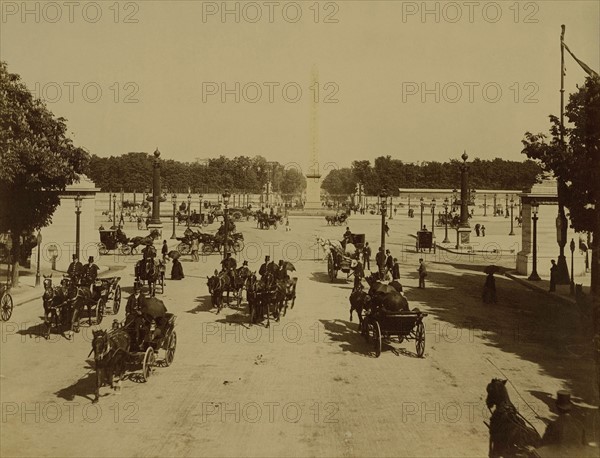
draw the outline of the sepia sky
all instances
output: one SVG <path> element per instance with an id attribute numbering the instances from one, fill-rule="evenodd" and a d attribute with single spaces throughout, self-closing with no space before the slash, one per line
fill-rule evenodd
<path id="1" fill-rule="evenodd" d="M 185 161 L 216 156 L 262 155 L 269 159 L 306 167 L 315 137 L 322 169 L 347 166 L 355 159 L 370 159 L 387 154 L 405 161 L 445 161 L 467 151 L 471 157 L 523 160 L 520 143 L 526 130 L 548 132 L 548 114 L 559 114 L 560 62 L 560 25 L 567 25 L 565 41 L 577 57 L 599 72 L 600 54 L 599 1 L 403 2 L 399 1 L 277 2 L 217 2 L 183 1 L 15 2 L 1 1 L 0 58 L 37 94 L 45 98 L 55 115 L 66 117 L 75 143 L 101 156 L 160 149 L 164 157 Z M 566 94 L 584 81 L 585 73 L 566 53 Z M 224 4 L 231 12 L 222 16 Z"/>

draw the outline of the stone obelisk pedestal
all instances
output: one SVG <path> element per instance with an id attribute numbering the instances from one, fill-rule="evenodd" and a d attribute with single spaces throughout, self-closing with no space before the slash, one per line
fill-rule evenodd
<path id="1" fill-rule="evenodd" d="M 306 194 L 306 199 L 304 207 L 304 211 L 313 211 L 322 210 L 320 195 L 321 180 L 321 176 L 318 174 L 310 174 L 306 176 L 307 181 Z"/>

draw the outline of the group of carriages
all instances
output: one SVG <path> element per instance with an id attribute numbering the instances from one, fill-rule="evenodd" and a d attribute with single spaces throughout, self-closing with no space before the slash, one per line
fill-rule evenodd
<path id="1" fill-rule="evenodd" d="M 257 324 L 263 322 L 266 318 L 268 328 L 271 318 L 279 322 L 280 316 L 285 316 L 288 307 L 293 308 L 295 303 L 296 295 L 297 277 L 290 277 L 288 272 L 295 269 L 292 263 L 283 260 L 278 263 L 265 261 L 260 269 L 258 275 L 247 267 L 247 261 L 239 269 L 229 264 L 226 258 L 223 262 L 224 268 L 220 271 L 216 270 L 213 276 L 209 277 L 207 282 L 212 305 L 216 307 L 218 313 L 233 299 L 239 308 L 242 302 L 244 289 L 246 293 L 246 298 L 248 305 L 249 324 Z"/>
<path id="2" fill-rule="evenodd" d="M 220 231 L 215 234 L 210 234 L 192 230 L 188 228 L 182 237 L 177 237 L 177 241 L 181 242 L 177 245 L 176 250 L 182 255 L 192 254 L 194 241 L 197 240 L 199 251 L 203 254 L 208 255 L 216 252 L 221 253 L 230 251 L 235 253 L 242 252 L 244 245 L 244 238 L 242 233 L 234 232 L 229 232 L 226 244 L 224 231 Z"/>
<path id="3" fill-rule="evenodd" d="M 159 232 L 155 229 L 150 232 L 148 236 L 139 236 L 128 238 L 122 229 L 114 226 L 108 229 L 105 229 L 101 226 L 99 230 L 100 237 L 100 241 L 97 245 L 100 256 L 108 254 L 112 251 L 116 251 L 120 254 L 125 255 L 138 254 L 138 247 L 139 247 L 155 240 L 159 236 Z"/>
<path id="4" fill-rule="evenodd" d="M 349 211 L 344 211 L 346 212 L 339 212 L 334 215 L 329 215 L 325 216 L 326 221 L 328 225 L 333 225 L 333 226 L 337 225 L 340 226 L 345 223 L 347 222 L 349 215 Z"/>
<path id="5" fill-rule="evenodd" d="M 277 229 L 278 224 L 281 225 L 283 224 L 283 216 L 276 214 L 272 212 L 268 213 L 261 211 L 257 211 L 255 214 L 255 218 L 257 222 L 257 228 L 261 229 L 265 229 L 267 230 L 271 228 Z"/>

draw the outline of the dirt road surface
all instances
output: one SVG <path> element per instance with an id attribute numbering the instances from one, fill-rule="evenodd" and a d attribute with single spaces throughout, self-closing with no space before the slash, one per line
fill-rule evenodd
<path id="1" fill-rule="evenodd" d="M 0 372 L 2 411 L 0 445 L 1 456 L 370 456 L 473 457 L 488 456 L 486 386 L 493 377 L 510 378 L 509 393 L 514 404 L 543 434 L 544 420 L 552 418 L 553 397 L 558 389 L 569 389 L 578 407 L 576 412 L 590 430 L 598 426 L 594 367 L 587 326 L 575 311 L 549 302 L 545 295 L 531 291 L 500 275 L 497 280 L 498 305 L 482 304 L 483 267 L 491 263 L 514 267 L 514 255 L 460 257 L 440 251 L 425 255 L 429 271 L 427 289 L 417 289 L 417 255 L 411 236 L 419 221 L 399 217 L 390 221 L 391 233 L 386 244 L 400 260 L 402 281 L 410 306 L 427 312 L 425 356 L 417 358 L 413 341 L 386 343 L 380 358 L 358 332 L 356 314 L 350 322 L 348 297 L 353 284 L 341 275 L 331 284 L 316 236 L 340 240 L 346 227 L 328 227 L 323 218 L 290 218 L 292 230 L 257 230 L 253 221 L 236 224 L 245 237 L 246 247 L 239 260 L 248 259 L 252 269 L 257 271 L 266 253 L 276 260 L 286 258 L 296 265 L 298 299 L 279 322 L 271 322 L 270 327 L 249 325 L 246 301 L 217 313 L 209 299 L 205 278 L 219 265 L 219 255 L 206 256 L 194 264 L 188 256 L 183 258 L 184 280 L 167 282 L 162 298 L 170 312 L 176 313 L 177 350 L 171 367 L 157 367 L 147 383 L 140 383 L 140 367 L 133 364 L 119 394 L 104 386 L 99 404 L 92 404 L 95 381 L 91 348 L 92 327 L 84 326 L 71 342 L 59 335 L 41 339 L 41 300 L 16 308 L 11 322 L 2 323 Z M 120 314 L 106 317 L 99 327 L 109 328 L 113 318 L 123 320 L 125 300 L 133 285 L 133 258 L 103 256 L 100 262 L 112 268 L 106 276 L 120 275 L 124 296 Z M 348 224 L 354 233 L 365 233 L 375 252 L 379 242 L 379 221 L 376 217 L 352 216 Z"/>

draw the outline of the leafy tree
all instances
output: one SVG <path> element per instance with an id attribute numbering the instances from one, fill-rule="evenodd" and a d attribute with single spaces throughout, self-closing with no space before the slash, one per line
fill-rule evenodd
<path id="1" fill-rule="evenodd" d="M 82 149 L 74 146 L 71 139 L 66 136 L 67 128 L 65 118 L 55 118 L 42 101 L 35 99 L 20 79 L 19 75 L 9 73 L 6 62 L 0 62 L 0 232 L 10 232 L 12 244 L 13 274 L 12 281 L 14 286 L 18 286 L 19 272 L 19 262 L 22 252 L 22 243 L 35 231 L 50 224 L 52 216 L 60 202 L 59 193 L 64 191 L 66 187 L 78 179 L 78 173 L 82 173 L 89 158 L 87 153 Z"/>
<path id="2" fill-rule="evenodd" d="M 578 232 L 583 231 L 589 232 L 593 235 L 592 244 L 591 285 L 592 293 L 597 297 L 599 293 L 599 255 L 600 243 L 598 239 L 598 231 L 600 227 L 600 181 L 597 174 L 600 169 L 600 99 L 600 77 L 587 77 L 584 86 L 578 87 L 578 91 L 570 95 L 569 102 L 565 108 L 565 114 L 573 127 L 564 127 L 565 148 L 560 140 L 561 128 L 559 119 L 555 116 L 550 116 L 551 126 L 550 130 L 551 136 L 549 143 L 546 135 L 541 133 L 533 134 L 529 132 L 525 133 L 523 153 L 541 163 L 545 169 L 551 171 L 564 184 L 563 191 L 564 203 L 567 208 L 572 227 Z"/>

